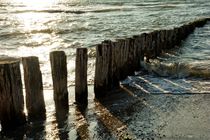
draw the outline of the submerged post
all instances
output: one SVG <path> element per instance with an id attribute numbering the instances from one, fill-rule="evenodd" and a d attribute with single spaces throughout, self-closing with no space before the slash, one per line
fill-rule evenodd
<path id="1" fill-rule="evenodd" d="M 42 77 L 39 64 L 39 60 L 38 57 L 33 56 L 31 57 L 26 57 L 22 58 L 23 67 L 24 71 L 24 77 L 26 93 L 26 108 L 27 106 L 29 120 L 33 121 L 34 120 L 45 119 L 46 117 L 45 102 L 44 104 L 43 90 Z"/>
<path id="2" fill-rule="evenodd" d="M 11 59 L 13 60 L 0 60 L 0 120 L 2 127 L 2 131 L 5 131 L 10 130 L 25 123 L 26 123 L 26 118 L 24 112 L 24 103 L 22 85 L 20 69 L 19 60 Z"/>
<path id="3" fill-rule="evenodd" d="M 62 104 L 68 106 L 68 98 L 67 81 L 67 67 L 66 56 L 64 51 L 54 51 L 50 53 L 51 70 L 52 74 L 53 85 L 54 93 L 54 100 L 56 104 Z"/>
<path id="4" fill-rule="evenodd" d="M 76 93 L 75 97 L 76 103 L 78 103 L 80 105 L 87 105 L 88 101 L 87 96 L 88 98 L 87 81 L 87 65 L 88 59 L 87 52 L 87 48 L 78 48 L 76 54 L 76 63 L 75 80 L 75 95 Z"/>

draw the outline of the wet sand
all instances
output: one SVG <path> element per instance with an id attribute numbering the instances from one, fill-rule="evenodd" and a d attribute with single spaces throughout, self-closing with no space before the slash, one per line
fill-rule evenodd
<path id="1" fill-rule="evenodd" d="M 209 84 L 210 80 L 191 81 L 191 79 L 179 79 L 179 84 L 176 79 L 164 78 L 168 80 L 168 85 L 169 81 L 173 83 L 171 87 L 165 84 L 165 88 L 168 88 L 168 92 L 164 93 L 163 89 L 158 91 L 152 90 L 155 92 L 145 92 L 146 88 L 143 89 L 132 86 L 133 83 L 138 81 L 135 80 L 127 84 L 123 84 L 121 88 L 116 90 L 109 93 L 109 95 L 99 102 L 95 100 L 95 114 L 102 124 L 103 124 L 107 131 L 105 131 L 104 135 L 101 139 L 107 138 L 110 139 L 165 139 L 182 140 L 191 139 L 189 140 L 200 139 L 204 140 L 206 139 L 210 139 L 210 118 L 209 120 L 210 111 L 209 107 L 210 103 Z M 152 81 L 150 81 L 153 86 L 157 88 L 157 85 Z M 138 85 L 143 87 L 147 84 L 144 83 L 138 84 Z M 159 84 L 163 83 L 161 81 L 163 78 L 159 78 Z M 89 139 L 97 139 L 95 136 Z M 181 81 L 185 81 L 186 83 L 181 83 Z M 143 75 L 141 78 L 145 78 Z M 138 76 L 134 76 L 137 78 Z"/>
<path id="2" fill-rule="evenodd" d="M 145 95 L 145 93 L 141 94 L 137 91 L 129 87 L 125 87 L 127 91 L 129 91 L 132 95 L 136 101 L 129 110 L 133 110 L 131 117 L 128 117 L 127 125 L 132 133 L 133 131 L 134 139 L 142 139 L 146 138 L 151 139 L 171 139 L 176 140 L 184 139 L 182 140 L 189 139 L 210 139 L 210 127 L 209 120 L 210 111 L 208 106 L 210 105 L 210 94 L 204 93 L 206 94 L 199 93 L 189 94 L 191 93 L 175 94 L 166 94 L 162 93 Z"/>
<path id="3" fill-rule="evenodd" d="M 210 80 L 191 81 L 191 79 L 179 79 L 179 84 L 176 79 L 163 78 L 171 81 L 170 82 L 174 85 L 170 86 L 165 84 L 165 88 L 168 88 L 168 92 L 164 93 L 163 90 L 146 92 L 145 83 L 138 83 L 136 79 L 123 84 L 120 89 L 117 89 L 111 92 L 104 98 L 100 102 L 96 100 L 93 102 L 94 106 L 88 108 L 86 116 L 87 120 L 95 120 L 92 118 L 97 118 L 98 129 L 90 135 L 85 135 L 81 133 L 82 139 L 150 139 L 148 140 L 157 139 L 162 139 L 166 140 L 170 139 L 175 140 L 184 140 L 188 139 L 192 140 L 197 139 L 210 139 L 210 121 L 209 117 L 210 113 L 210 95 L 207 91 L 209 88 L 209 84 Z M 143 88 L 137 88 L 131 84 L 137 83 Z M 91 124 L 85 124 L 80 126 L 80 131 L 84 127 L 91 125 Z M 154 82 L 150 81 L 153 86 L 156 87 Z M 161 77 L 158 84 L 161 84 Z M 181 80 L 187 83 L 181 83 Z M 177 82 L 176 87 L 174 84 Z M 143 75 L 141 78 L 145 78 Z M 93 111 L 93 114 L 89 113 Z M 136 78 L 140 76 L 135 76 Z M 151 89 L 151 87 L 146 87 Z"/>

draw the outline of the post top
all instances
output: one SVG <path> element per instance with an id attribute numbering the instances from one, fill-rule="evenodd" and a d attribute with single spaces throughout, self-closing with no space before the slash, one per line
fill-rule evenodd
<path id="1" fill-rule="evenodd" d="M 0 64 L 10 64 L 16 62 L 20 62 L 20 59 L 18 58 L 5 56 L 0 56 Z"/>

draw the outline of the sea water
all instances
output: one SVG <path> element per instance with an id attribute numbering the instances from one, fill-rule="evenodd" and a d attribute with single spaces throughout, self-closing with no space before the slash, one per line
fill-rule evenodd
<path id="1" fill-rule="evenodd" d="M 78 114 L 73 103 L 73 91 L 70 87 L 70 106 L 72 106 L 64 119 L 68 122 L 59 128 L 56 118 L 54 104 L 52 100 L 52 83 L 49 59 L 49 52 L 57 50 L 62 50 L 67 54 L 68 72 L 68 86 L 74 85 L 75 59 L 75 48 L 84 47 L 89 47 L 88 53 L 89 57 L 88 68 L 88 83 L 93 84 L 95 58 L 95 51 L 94 46 L 102 41 L 106 39 L 112 40 L 138 35 L 142 33 L 160 29 L 167 29 L 180 26 L 188 22 L 198 18 L 205 17 L 210 15 L 210 1 L 208 0 L 152 0 L 61 0 L 0 0 L 0 57 L 14 57 L 35 56 L 39 57 L 41 69 L 43 76 L 44 90 L 47 112 L 47 119 L 45 123 L 31 124 L 35 130 L 28 130 L 27 136 L 24 132 L 24 137 L 29 138 L 34 136 L 45 139 L 45 138 L 54 139 L 59 138 L 59 136 L 70 137 L 73 139 L 77 139 L 77 132 L 74 128 L 79 126 L 67 120 L 75 120 L 75 114 Z M 167 52 L 149 64 L 146 63 L 142 64 L 146 69 L 155 75 L 144 75 L 152 81 L 160 81 L 158 77 L 168 77 L 177 78 L 178 82 L 184 78 L 190 77 L 192 81 L 197 81 L 197 78 L 207 78 L 210 74 L 210 23 L 208 22 L 204 28 L 197 28 L 194 33 L 173 50 Z M 90 121 L 87 127 L 92 137 L 96 137 L 101 134 L 93 132 L 96 129 L 101 129 L 96 118 Z M 95 102 L 91 102 L 89 108 L 93 108 Z M 127 83 L 132 83 L 129 79 Z M 93 99 L 93 94 L 89 98 Z"/>

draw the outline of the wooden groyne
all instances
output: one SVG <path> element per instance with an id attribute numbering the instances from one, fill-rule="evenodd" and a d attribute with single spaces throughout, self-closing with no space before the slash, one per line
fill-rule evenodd
<path id="1" fill-rule="evenodd" d="M 102 99 L 109 91 L 119 87 L 120 81 L 125 79 L 128 75 L 134 75 L 135 71 L 141 70 L 141 62 L 156 58 L 167 50 L 173 48 L 181 43 L 189 34 L 193 32 L 196 27 L 202 27 L 210 18 L 204 18 L 172 29 L 156 30 L 148 33 L 144 33 L 123 39 L 118 39 L 114 41 L 106 40 L 96 46 L 96 58 L 95 67 L 94 86 L 95 98 Z M 24 57 L 22 60 L 24 72 L 24 80 L 26 92 L 26 105 L 28 112 L 28 120 L 23 112 L 24 105 L 23 94 L 19 60 L 0 60 L 0 122 L 2 127 L 2 131 L 7 130 L 26 123 L 26 120 L 30 121 L 38 118 L 42 115 L 41 119 L 45 119 L 45 112 L 46 114 L 43 92 L 43 87 L 41 71 L 40 70 L 38 57 Z M 69 98 L 68 100 L 67 75 L 68 77 L 67 68 L 67 58 L 65 52 L 61 51 L 55 51 L 50 53 L 51 70 L 53 83 L 54 97 L 55 104 L 59 106 L 68 107 Z M 88 101 L 87 76 L 87 65 L 88 63 L 87 48 L 77 48 L 76 56 L 75 87 L 75 102 L 82 106 L 87 105 Z"/>
<path id="2" fill-rule="evenodd" d="M 125 79 L 129 75 L 133 75 L 135 71 L 141 70 L 141 61 L 148 61 L 155 58 L 160 55 L 167 50 L 171 49 L 180 44 L 183 39 L 187 38 L 187 36 L 193 32 L 196 27 L 201 27 L 206 24 L 209 18 L 205 18 L 192 22 L 191 22 L 182 26 L 171 29 L 163 30 L 157 30 L 147 33 L 143 33 L 139 35 L 136 35 L 131 38 L 119 39 L 113 42 L 109 40 L 104 41 L 96 47 L 96 65 L 94 85 L 95 97 L 100 98 L 106 95 L 107 91 L 108 91 L 119 86 L 119 81 Z"/>

